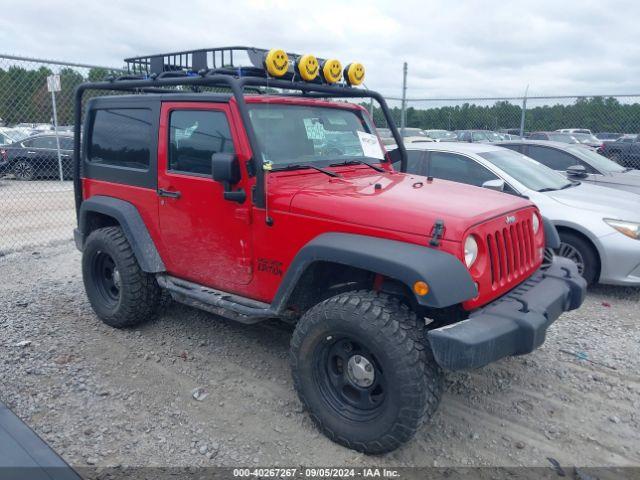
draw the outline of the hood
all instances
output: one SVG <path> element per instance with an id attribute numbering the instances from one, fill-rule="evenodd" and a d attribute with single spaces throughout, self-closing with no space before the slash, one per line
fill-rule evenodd
<path id="1" fill-rule="evenodd" d="M 636 193 L 640 193 L 640 176 L 634 171 L 627 172 L 610 172 L 597 178 L 597 181 L 596 185 L 620 189 Z"/>
<path id="2" fill-rule="evenodd" d="M 278 172 L 269 176 L 269 199 L 271 208 L 307 216 L 316 217 L 349 225 L 361 225 L 380 229 L 384 231 L 396 231 L 428 236 L 435 221 L 440 219 L 445 222 L 444 239 L 458 241 L 469 227 L 515 210 L 532 206 L 531 202 L 520 198 L 482 188 L 436 179 L 429 181 L 424 177 L 392 172 L 378 173 L 366 167 L 359 167 L 349 170 L 340 170 L 341 178 L 331 178 L 321 173 L 304 170 L 292 172 Z"/>
<path id="3" fill-rule="evenodd" d="M 564 205 L 576 208 L 582 210 L 586 210 L 614 216 L 612 218 L 622 218 L 621 215 L 627 220 L 635 220 L 640 219 L 640 195 L 620 190 L 585 183 L 581 183 L 580 185 L 562 190 L 543 193 L 547 196 Z"/>

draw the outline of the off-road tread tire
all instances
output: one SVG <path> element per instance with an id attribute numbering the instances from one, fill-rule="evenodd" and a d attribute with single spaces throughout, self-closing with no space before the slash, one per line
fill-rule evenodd
<path id="1" fill-rule="evenodd" d="M 420 319 L 408 306 L 393 296 L 366 290 L 338 294 L 316 305 L 303 315 L 297 325 L 291 340 L 290 361 L 295 389 L 314 423 L 331 440 L 351 449 L 370 454 L 380 454 L 392 451 L 412 438 L 420 427 L 433 416 L 440 402 L 444 386 L 443 372 L 436 363 L 424 334 L 424 319 Z M 404 363 L 393 381 L 401 393 L 402 402 L 392 427 L 378 437 L 365 441 L 356 441 L 343 432 L 330 428 L 323 416 L 335 412 L 313 412 L 308 396 L 318 394 L 314 391 L 306 391 L 303 385 L 300 354 L 303 344 L 313 331 L 326 329 L 326 335 L 331 335 L 330 318 L 346 323 L 352 323 L 364 332 L 368 332 L 383 341 L 387 352 L 394 362 Z"/>
<path id="2" fill-rule="evenodd" d="M 85 288 L 91 304 L 95 312 L 104 323 L 115 328 L 123 328 L 135 326 L 154 318 L 160 307 L 161 289 L 153 275 L 145 272 L 140 268 L 134 253 L 121 228 L 116 226 L 97 229 L 91 232 L 86 241 L 83 251 L 82 266 Z M 94 291 L 94 287 L 90 280 L 91 270 L 91 255 L 98 250 L 106 251 L 112 257 L 119 271 L 121 280 L 120 297 L 118 305 L 115 310 L 109 312 L 101 302 L 99 294 Z"/>

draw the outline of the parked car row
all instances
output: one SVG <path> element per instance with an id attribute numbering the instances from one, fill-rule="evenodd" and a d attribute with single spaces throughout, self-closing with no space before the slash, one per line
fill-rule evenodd
<path id="1" fill-rule="evenodd" d="M 640 171 L 623 167 L 599 154 L 578 144 L 573 145 L 560 142 L 521 139 L 490 144 L 486 142 L 426 143 L 412 143 L 406 145 L 409 157 L 408 172 L 432 178 L 437 178 L 497 190 L 510 195 L 527 198 L 535 203 L 543 215 L 551 220 L 557 228 L 562 242 L 554 254 L 573 260 L 589 284 L 598 283 L 640 286 L 640 181 Z M 548 260 L 554 253 L 548 252 Z"/>
<path id="2" fill-rule="evenodd" d="M 426 142 L 453 142 L 457 141 L 480 142 L 491 142 L 516 139 L 521 137 L 507 132 L 496 132 L 488 130 L 458 130 L 452 131 L 441 129 L 433 129 L 425 130 L 418 128 L 406 127 L 400 131 L 405 143 Z M 396 144 L 389 129 L 385 128 L 379 128 L 378 132 L 385 145 L 391 145 Z"/>
<path id="3" fill-rule="evenodd" d="M 405 128 L 402 132 L 404 143 L 429 142 L 446 142 L 457 141 L 473 143 L 492 143 L 524 139 L 560 143 L 579 146 L 600 153 L 626 168 L 640 168 L 640 137 L 635 134 L 621 134 L 609 132 L 594 134 L 588 129 L 578 128 L 570 128 L 551 131 L 542 131 L 526 132 L 522 138 L 519 134 L 519 129 L 503 129 L 497 132 L 489 130 L 473 129 L 451 131 L 434 129 L 426 130 L 415 128 Z M 380 134 L 384 144 L 389 146 L 395 144 L 389 129 L 380 129 Z"/>
<path id="4" fill-rule="evenodd" d="M 18 180 L 33 180 L 41 178 L 59 178 L 61 168 L 63 179 L 72 179 L 73 134 L 59 132 L 57 139 L 55 133 L 41 133 L 17 140 L 8 144 L 0 145 L 0 175 L 11 175 Z M 60 147 L 60 157 L 58 157 L 58 140 Z"/>

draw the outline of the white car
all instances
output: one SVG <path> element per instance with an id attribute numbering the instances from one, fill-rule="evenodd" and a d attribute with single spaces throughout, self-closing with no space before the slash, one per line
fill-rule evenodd
<path id="1" fill-rule="evenodd" d="M 592 135 L 592 133 L 590 129 L 578 128 L 569 128 L 567 129 L 557 129 L 556 132 L 567 133 L 571 134 L 576 133 L 578 133 Z"/>
<path id="2" fill-rule="evenodd" d="M 558 229 L 562 244 L 556 253 L 575 262 L 588 283 L 602 283 L 619 285 L 640 286 L 640 195 L 624 191 L 569 180 L 562 175 L 526 156 L 503 147 L 479 143 L 416 143 L 407 145 L 408 157 L 408 173 L 449 180 L 502 191 L 506 193 L 528 198 L 536 204 L 543 215 L 553 222 Z"/>

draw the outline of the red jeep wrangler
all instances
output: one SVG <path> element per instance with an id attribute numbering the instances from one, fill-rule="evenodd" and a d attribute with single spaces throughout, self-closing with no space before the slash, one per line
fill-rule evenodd
<path id="1" fill-rule="evenodd" d="M 92 308 L 106 324 L 120 328 L 138 324 L 157 314 L 163 290 L 178 301 L 248 324 L 276 318 L 296 324 L 289 352 L 295 388 L 316 424 L 332 440 L 365 453 L 389 452 L 408 440 L 437 407 L 443 390 L 443 370 L 477 368 L 504 357 L 528 353 L 543 343 L 547 327 L 564 312 L 581 306 L 586 287 L 573 262 L 556 258 L 547 270 L 540 270 L 545 245 L 558 247 L 557 231 L 528 200 L 475 187 L 395 172 L 365 108 L 335 99 L 372 98 L 379 103 L 397 143 L 401 169 L 406 168 L 406 151 L 383 98 L 378 93 L 355 87 L 363 80 L 364 67 L 353 63 L 343 70 L 337 61 L 256 49 L 233 47 L 128 59 L 134 75 L 81 85 L 76 92 L 75 187 L 78 222 L 74 240 L 81 251 L 84 283 Z M 80 133 L 83 92 L 97 90 L 133 93 L 90 98 L 85 107 L 82 143 Z M 249 66 L 238 66 L 241 53 L 249 58 Z"/>

